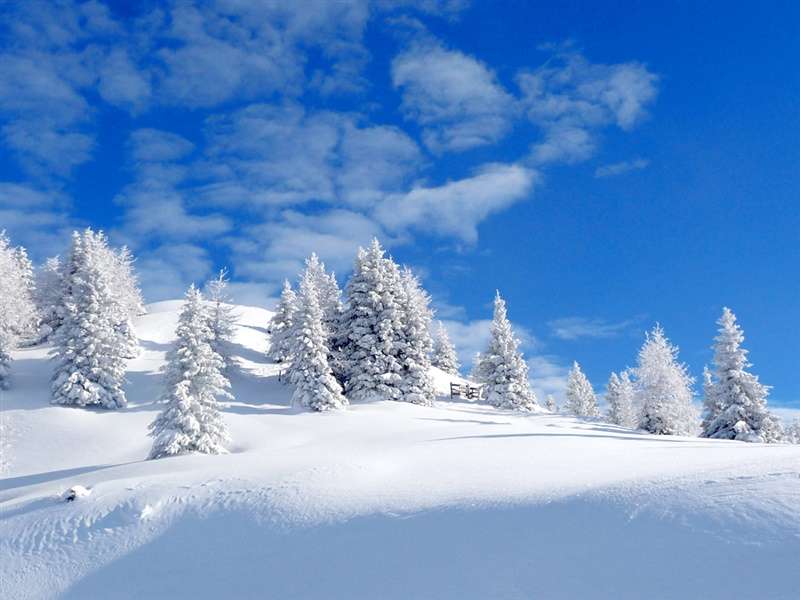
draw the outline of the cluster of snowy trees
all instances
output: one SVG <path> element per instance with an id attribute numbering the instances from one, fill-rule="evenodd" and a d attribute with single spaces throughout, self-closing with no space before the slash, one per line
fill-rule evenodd
<path id="1" fill-rule="evenodd" d="M 83 232 L 74 232 L 66 260 L 51 257 L 35 273 L 24 248 L 12 247 L 5 234 L 0 234 L 0 379 L 0 385 L 8 387 L 10 370 L 10 351 L 23 339 L 29 342 L 52 340 L 57 364 L 52 387 L 53 403 L 113 407 L 125 406 L 125 398 L 121 386 L 124 373 L 124 361 L 136 354 L 137 341 L 130 319 L 144 310 L 142 299 L 133 269 L 133 257 L 126 248 L 115 250 L 109 247 L 104 234 L 88 229 Z"/>
<path id="2" fill-rule="evenodd" d="M 670 343 L 658 324 L 647 336 L 638 356 L 637 367 L 611 374 L 607 387 L 608 421 L 627 427 L 640 428 L 654 434 L 677 435 L 699 435 L 703 437 L 770 443 L 785 441 L 794 442 L 800 426 L 792 426 L 785 435 L 779 420 L 767 410 L 768 387 L 760 383 L 757 377 L 748 371 L 747 351 L 741 346 L 744 336 L 732 311 L 724 308 L 714 346 L 714 371 L 704 369 L 704 415 L 701 423 L 692 402 L 693 378 L 689 375 L 686 365 L 678 361 L 678 348 Z M 576 362 L 570 372 L 566 392 L 566 411 L 581 417 L 600 417 L 597 402 L 592 386 Z"/>
<path id="3" fill-rule="evenodd" d="M 313 253 L 306 262 L 295 291 L 287 280 L 270 327 L 269 357 L 284 366 L 285 380 L 294 384 L 293 402 L 315 411 L 342 409 L 351 401 L 393 400 L 431 406 L 435 397 L 431 366 L 456 376 L 460 368 L 457 353 L 441 322 L 433 331 L 430 298 L 414 274 L 387 256 L 377 239 L 367 248 L 360 248 L 343 295 L 335 277 Z M 55 369 L 52 384 L 52 403 L 120 409 L 127 404 L 123 387 L 126 361 L 137 354 L 137 341 L 131 319 L 145 310 L 129 250 L 111 248 L 104 234 L 90 229 L 74 233 L 65 258 L 51 257 L 35 272 L 23 247 L 13 247 L 3 232 L 0 238 L 0 388 L 9 386 L 11 351 L 21 341 L 52 341 Z M 742 332 L 733 313 L 725 307 L 715 340 L 713 368 L 703 371 L 704 413 L 701 423 L 692 403 L 692 378 L 659 325 L 647 334 L 635 367 L 611 374 L 605 395 L 609 422 L 658 434 L 687 435 L 760 442 L 800 442 L 800 421 L 786 428 L 767 410 L 768 389 L 750 371 Z M 230 438 L 219 410 L 219 399 L 232 399 L 229 379 L 235 316 L 228 294 L 228 275 L 224 269 L 205 286 L 206 298 L 194 285 L 188 290 L 178 324 L 176 345 L 169 355 L 165 375 L 164 408 L 149 428 L 154 439 L 150 458 L 194 452 L 223 453 Z M 530 384 L 527 365 L 508 317 L 506 303 L 497 292 L 488 348 L 476 357 L 471 378 L 481 385 L 483 400 L 500 408 L 531 411 L 539 406 Z M 565 410 L 580 417 L 601 418 L 595 391 L 577 361 L 568 376 Z M 544 403 L 548 410 L 557 411 L 555 399 L 549 395 Z"/>
<path id="4" fill-rule="evenodd" d="M 429 297 L 414 274 L 387 256 L 377 239 L 367 249 L 359 248 L 351 277 L 346 285 L 344 298 L 333 273 L 327 272 L 324 265 L 314 253 L 310 256 L 300 277 L 297 292 L 286 281 L 270 329 L 271 337 L 270 358 L 285 365 L 285 379 L 295 385 L 293 400 L 300 405 L 319 411 L 342 408 L 352 401 L 387 399 L 426 405 L 433 404 L 434 390 L 430 367 L 434 364 L 451 373 L 457 372 L 458 364 L 454 348 L 441 327 L 434 340 L 430 330 L 433 315 Z"/>

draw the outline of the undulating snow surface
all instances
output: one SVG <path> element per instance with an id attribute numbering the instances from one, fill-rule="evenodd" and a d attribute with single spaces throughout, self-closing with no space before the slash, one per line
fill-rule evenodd
<path id="1" fill-rule="evenodd" d="M 546 413 L 524 414 L 446 398 L 452 376 L 435 371 L 440 398 L 434 408 L 391 402 L 352 405 L 346 410 L 314 414 L 288 406 L 292 389 L 278 382 L 279 366 L 265 361 L 267 311 L 241 306 L 234 353 L 241 367 L 231 378 L 236 399 L 223 410 L 233 439 L 230 455 L 178 457 L 144 462 L 151 444 L 146 427 L 159 410 L 160 370 L 173 336 L 180 302 L 154 304 L 136 324 L 143 352 L 128 366 L 128 407 L 120 412 L 50 406 L 48 347 L 33 348 L 15 353 L 12 389 L 2 395 L 4 480 L 0 481 L 0 598 L 293 598 L 800 598 L 800 447 L 647 435 L 618 427 Z M 89 490 L 68 503 L 63 494 L 76 485 Z"/>

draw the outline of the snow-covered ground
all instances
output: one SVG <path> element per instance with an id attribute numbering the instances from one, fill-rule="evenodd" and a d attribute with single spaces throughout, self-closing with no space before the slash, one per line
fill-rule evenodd
<path id="1" fill-rule="evenodd" d="M 289 406 L 290 389 L 278 382 L 279 367 L 264 360 L 268 311 L 241 306 L 235 350 L 241 369 L 232 377 L 236 399 L 223 411 L 234 439 L 230 454 L 144 461 L 150 445 L 146 427 L 158 411 L 159 371 L 171 342 L 180 302 L 153 304 L 137 324 L 143 353 L 129 365 L 127 390 L 130 406 L 118 412 L 49 406 L 47 347 L 16 352 L 13 389 L 2 396 L 4 478 L 0 482 L 0 598 L 331 598 L 800 598 L 800 448 L 646 435 L 607 424 L 589 423 L 547 413 L 524 415 L 445 398 L 452 377 L 436 372 L 441 397 L 434 409 L 390 402 L 353 405 L 347 411 L 313 414 Z M 69 503 L 62 493 L 79 484 L 90 492 Z"/>

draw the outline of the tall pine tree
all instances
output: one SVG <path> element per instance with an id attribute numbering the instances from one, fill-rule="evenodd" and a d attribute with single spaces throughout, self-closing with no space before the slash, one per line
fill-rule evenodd
<path id="1" fill-rule="evenodd" d="M 337 338 L 342 358 L 340 377 L 344 380 L 346 394 L 351 401 L 391 400 L 402 400 L 403 365 L 400 356 L 404 341 L 403 324 L 402 289 L 395 264 L 384 256 L 384 251 L 377 239 L 373 239 L 369 249 L 359 248 L 352 275 L 346 287 L 347 301 L 341 317 Z"/>
<path id="2" fill-rule="evenodd" d="M 190 453 L 219 454 L 227 452 L 226 445 L 231 439 L 219 409 L 218 398 L 232 398 L 229 381 L 225 376 L 223 359 L 211 347 L 213 335 L 209 326 L 209 313 L 201 293 L 192 285 L 186 295 L 176 331 L 177 339 L 174 349 L 169 353 L 165 376 L 165 391 L 161 399 L 167 403 L 163 410 L 149 426 L 154 442 L 148 458 L 153 459 Z"/>
<path id="3" fill-rule="evenodd" d="M 781 441 L 782 437 L 781 424 L 767 409 L 768 387 L 760 383 L 758 377 L 746 370 L 751 365 L 747 359 L 747 351 L 741 346 L 745 336 L 732 311 L 726 307 L 718 322 L 719 328 L 714 347 L 715 382 L 709 378 L 705 383 L 707 398 L 702 437 L 771 443 Z"/>
<path id="4" fill-rule="evenodd" d="M 650 433 L 668 435 L 695 435 L 697 427 L 697 416 L 692 403 L 692 392 L 691 388 L 693 381 L 684 364 L 678 362 L 678 349 L 669 342 L 660 326 L 656 326 L 648 335 L 638 355 L 638 364 L 635 370 L 637 404 L 641 406 L 640 427 Z"/>
<path id="5" fill-rule="evenodd" d="M 510 321 L 508 320 L 505 302 L 497 291 L 494 303 L 494 311 L 489 344 L 486 350 L 480 354 L 472 374 L 483 386 L 483 397 L 494 406 L 519 410 L 533 410 L 537 405 L 535 395 L 530 387 L 527 365 L 519 349 L 519 342 L 513 333 Z"/>
<path id="6" fill-rule="evenodd" d="M 322 411 L 344 408 L 348 403 L 342 392 L 342 388 L 334 377 L 328 363 L 328 341 L 329 335 L 325 328 L 323 313 L 318 297 L 319 293 L 311 273 L 306 271 L 300 281 L 300 293 L 298 297 L 298 309 L 295 315 L 295 336 L 292 381 L 296 386 L 293 395 L 293 402 L 316 411 Z"/>
<path id="7" fill-rule="evenodd" d="M 126 359 L 131 349 L 130 337 L 133 330 L 126 325 L 127 316 L 119 308 L 119 299 L 113 288 L 114 274 L 110 269 L 108 258 L 109 249 L 104 235 L 88 229 L 82 234 L 73 234 L 72 246 L 64 279 L 64 319 L 55 339 L 55 356 L 57 364 L 52 385 L 52 403 L 81 406 L 94 405 L 106 408 L 119 408 L 127 405 L 123 387 Z"/>
<path id="8" fill-rule="evenodd" d="M 430 371 L 431 364 L 430 355 L 433 346 L 430 331 L 432 313 L 430 306 L 430 298 L 422 288 L 420 282 L 410 269 L 404 269 L 400 276 L 404 299 L 403 305 L 403 331 L 404 341 L 400 355 L 402 367 L 402 401 L 429 406 L 433 404 L 435 393 Z"/>

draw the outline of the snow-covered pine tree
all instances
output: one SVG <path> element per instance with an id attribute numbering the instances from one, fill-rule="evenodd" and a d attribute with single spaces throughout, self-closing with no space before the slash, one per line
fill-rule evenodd
<path id="1" fill-rule="evenodd" d="M 292 332 L 294 321 L 294 316 L 297 310 L 297 296 L 288 280 L 284 280 L 282 292 L 275 313 L 269 323 L 270 345 L 267 353 L 270 360 L 279 363 L 290 363 L 292 355 Z"/>
<path id="2" fill-rule="evenodd" d="M 530 388 L 527 365 L 519 349 L 519 342 L 514 335 L 507 316 L 506 303 L 501 297 L 498 290 L 494 302 L 494 311 L 489 344 L 486 350 L 478 356 L 477 363 L 473 370 L 473 375 L 483 386 L 483 397 L 494 406 L 519 410 L 533 410 L 537 405 L 535 394 Z"/>
<path id="3" fill-rule="evenodd" d="M 638 365 L 634 371 L 636 379 L 635 384 L 637 403 L 641 410 L 639 426 L 650 433 L 668 435 L 696 435 L 698 417 L 692 403 L 692 387 L 693 380 L 684 364 L 678 362 L 678 348 L 669 342 L 659 324 L 648 334 L 638 356 Z"/>
<path id="4" fill-rule="evenodd" d="M 573 365 L 569 373 L 566 391 L 566 409 L 572 414 L 579 417 L 587 417 L 591 418 L 598 417 L 600 413 L 598 409 L 596 397 L 593 389 L 588 379 L 582 371 L 578 362 L 574 361 Z"/>
<path id="5" fill-rule="evenodd" d="M 39 330 L 39 341 L 47 341 L 61 325 L 64 317 L 64 308 L 62 300 L 63 280 L 63 267 L 59 257 L 51 257 L 36 270 L 34 299 L 40 319 Z"/>
<path id="6" fill-rule="evenodd" d="M 714 382 L 712 373 L 708 366 L 704 366 L 703 373 L 703 416 L 701 424 L 701 437 L 704 437 L 703 433 L 707 430 L 709 426 L 718 416 L 722 411 L 724 407 L 721 405 L 716 386 Z"/>
<path id="7" fill-rule="evenodd" d="M 411 270 L 406 268 L 400 275 L 404 299 L 402 303 L 403 311 L 403 329 L 404 341 L 400 354 L 400 358 L 403 370 L 401 383 L 402 391 L 401 400 L 419 405 L 432 406 L 435 396 L 435 391 L 430 372 L 431 363 L 430 355 L 433 344 L 430 333 L 430 326 L 432 319 L 432 312 L 430 308 L 430 297 L 422 288 L 418 279 Z"/>
<path id="8" fill-rule="evenodd" d="M 558 407 L 555 399 L 551 393 L 546 396 L 546 401 L 545 405 L 548 410 L 553 413 L 558 412 Z"/>
<path id="9" fill-rule="evenodd" d="M 795 419 L 791 424 L 786 427 L 784 441 L 790 444 L 800 444 L 800 419 Z"/>
<path id="10" fill-rule="evenodd" d="M 144 302 L 134 267 L 135 259 L 128 246 L 124 246 L 117 251 L 109 250 L 109 259 L 113 273 L 113 279 L 112 286 L 121 311 L 130 319 L 146 313 Z"/>
<path id="11" fill-rule="evenodd" d="M 432 365 L 451 375 L 458 375 L 460 366 L 455 348 L 450 339 L 442 323 L 438 322 L 435 336 L 434 336 L 431 360 Z"/>
<path id="12" fill-rule="evenodd" d="M 619 374 L 612 372 L 607 387 L 606 400 L 609 406 L 607 416 L 610 422 L 624 427 L 633 428 L 638 427 L 638 415 L 634 405 L 635 397 L 635 389 L 628 370 L 624 370 Z"/>
<path id="13" fill-rule="evenodd" d="M 327 331 L 332 331 L 337 326 L 342 307 L 341 293 L 334 273 L 326 271 L 325 265 L 314 252 L 313 252 L 305 262 L 305 271 L 309 276 L 315 287 L 323 315 L 323 323 Z"/>
<path id="14" fill-rule="evenodd" d="M 292 366 L 292 381 L 296 386 L 293 395 L 293 403 L 318 411 L 323 411 L 343 408 L 349 403 L 343 395 L 341 386 L 334 377 L 328 363 L 328 333 L 323 322 L 323 312 L 319 302 L 318 289 L 311 273 L 306 271 L 300 280 L 297 310 L 294 317 L 295 323 L 294 329 L 296 337 L 294 344 L 294 356 Z"/>
<path id="15" fill-rule="evenodd" d="M 219 272 L 217 276 L 206 284 L 207 295 L 209 306 L 209 324 L 212 335 L 212 348 L 224 361 L 226 370 L 232 367 L 232 363 L 230 345 L 233 341 L 236 321 L 234 310 L 228 290 L 229 280 L 227 274 L 227 270 L 223 268 Z"/>
<path id="16" fill-rule="evenodd" d="M 32 280 L 31 267 L 24 249 L 12 247 L 4 231 L 0 231 L 0 389 L 6 389 L 10 386 L 11 352 L 16 346 L 21 336 L 33 332 L 37 319 L 37 315 L 32 297 Z"/>
<path id="17" fill-rule="evenodd" d="M 397 267 L 393 261 L 384 257 L 384 251 L 377 239 L 373 239 L 369 249 L 359 248 L 353 271 L 346 288 L 347 301 L 340 320 L 340 329 L 337 336 L 342 358 L 340 377 L 344 380 L 346 394 L 351 401 L 400 400 L 402 396 L 402 378 L 403 368 L 399 356 L 404 341 L 403 326 L 402 289 Z"/>
<path id="18" fill-rule="evenodd" d="M 114 272 L 110 271 L 107 240 L 103 234 L 88 229 L 82 234 L 75 232 L 64 278 L 64 320 L 55 338 L 55 356 L 57 363 L 52 385 L 53 403 L 78 406 L 95 405 L 105 408 L 117 408 L 126 406 L 126 399 L 122 387 L 125 369 L 125 359 L 130 353 L 130 331 L 124 327 L 127 316 L 123 315 L 113 287 Z"/>
<path id="19" fill-rule="evenodd" d="M 221 358 L 211 347 L 212 335 L 209 325 L 209 313 L 201 293 L 193 284 L 187 292 L 176 331 L 177 339 L 174 349 L 169 352 L 165 375 L 165 391 L 161 399 L 167 404 L 149 427 L 154 442 L 148 458 L 152 459 L 190 453 L 219 454 L 227 452 L 226 445 L 231 439 L 219 409 L 218 398 L 231 399 L 230 384 L 223 372 L 224 364 Z"/>
<path id="20" fill-rule="evenodd" d="M 719 327 L 714 346 L 714 360 L 716 380 L 706 382 L 711 398 L 711 405 L 707 401 L 702 436 L 712 438 L 771 443 L 781 441 L 783 436 L 779 421 L 770 414 L 767 408 L 768 387 L 760 383 L 757 377 L 746 370 L 750 365 L 747 359 L 747 351 L 741 346 L 745 336 L 732 311 L 726 306 L 718 322 Z"/>

